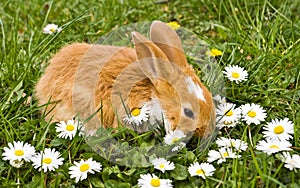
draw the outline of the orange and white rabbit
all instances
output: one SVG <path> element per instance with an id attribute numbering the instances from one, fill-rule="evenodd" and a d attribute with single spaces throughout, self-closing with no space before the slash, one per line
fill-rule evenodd
<path id="1" fill-rule="evenodd" d="M 179 129 L 186 133 L 193 132 L 198 136 L 205 136 L 213 132 L 215 119 L 215 110 L 211 94 L 201 82 L 191 66 L 187 62 L 180 39 L 176 32 L 164 23 L 159 21 L 153 21 L 150 30 L 150 40 L 139 33 L 132 32 L 134 48 L 77 43 L 65 46 L 51 59 L 49 64 L 36 86 L 36 96 L 40 105 L 44 105 L 43 109 L 46 113 L 46 121 L 66 121 L 77 116 L 82 119 L 91 118 L 85 126 L 85 130 L 94 131 L 101 127 L 115 127 L 122 125 L 130 127 L 130 123 L 143 124 L 147 119 L 151 122 L 163 121 L 167 132 L 171 130 Z M 133 116 L 137 116 L 141 113 L 145 113 L 143 117 L 136 122 L 129 119 Z"/>

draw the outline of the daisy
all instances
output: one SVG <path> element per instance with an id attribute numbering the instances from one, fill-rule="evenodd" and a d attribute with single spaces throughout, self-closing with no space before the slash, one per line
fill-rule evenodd
<path id="1" fill-rule="evenodd" d="M 213 165 L 212 165 L 208 163 L 204 163 L 198 164 L 200 163 L 196 162 L 192 164 L 188 167 L 188 170 L 191 176 L 199 176 L 203 178 L 204 179 L 206 179 L 207 176 L 211 176 L 213 175 L 215 170 L 216 170 Z"/>
<path id="2" fill-rule="evenodd" d="M 222 103 L 218 105 L 216 109 L 217 121 L 231 122 L 235 122 L 239 120 L 240 118 L 240 112 L 241 114 L 240 108 L 235 108 L 235 104 L 231 103 Z"/>
<path id="3" fill-rule="evenodd" d="M 285 164 L 284 166 L 290 170 L 292 170 L 296 168 L 300 168 L 300 156 L 295 154 L 291 156 L 288 152 L 283 152 L 281 156 L 282 163 L 283 161 Z"/>
<path id="4" fill-rule="evenodd" d="M 24 162 L 23 160 L 10 160 L 9 162 L 11 166 L 12 166 L 16 168 L 21 168 L 23 166 Z"/>
<path id="5" fill-rule="evenodd" d="M 180 28 L 180 26 L 177 22 L 173 21 L 172 22 L 168 22 L 167 25 L 174 30 L 176 30 Z"/>
<path id="6" fill-rule="evenodd" d="M 35 153 L 35 148 L 29 144 L 22 141 L 13 141 L 13 143 L 8 143 L 8 147 L 4 147 L 4 153 L 1 155 L 3 156 L 3 160 L 9 160 L 10 162 L 10 164 L 16 164 L 18 167 L 17 163 L 22 163 L 21 161 L 23 160 L 28 162 L 31 161 L 32 158 Z"/>
<path id="7" fill-rule="evenodd" d="M 275 152 L 291 150 L 291 148 L 289 148 L 293 145 L 287 141 L 281 141 L 268 139 L 266 140 L 259 141 L 256 147 L 256 149 L 268 154 L 277 153 Z"/>
<path id="8" fill-rule="evenodd" d="M 244 151 L 246 150 L 248 146 L 246 145 L 248 144 L 243 141 L 239 139 L 233 139 L 222 137 L 221 137 L 217 139 L 216 142 L 218 146 L 219 147 L 234 148 L 239 151 Z"/>
<path id="9" fill-rule="evenodd" d="M 246 121 L 246 124 L 250 125 L 251 123 L 255 123 L 253 124 L 258 125 L 260 122 L 265 120 L 266 116 L 266 110 L 265 110 L 259 105 L 255 104 L 251 103 L 253 104 L 245 104 L 240 107 L 241 109 L 242 116 L 242 120 Z"/>
<path id="10" fill-rule="evenodd" d="M 56 124 L 56 132 L 59 132 L 58 137 L 67 139 L 69 137 L 70 140 L 72 140 L 75 135 L 76 135 L 77 131 L 81 129 L 82 125 L 77 119 L 76 121 L 72 119 L 73 120 L 68 120 L 67 123 L 63 121 L 60 121 L 62 122 Z M 82 133 L 78 134 L 81 135 L 81 134 Z"/>
<path id="11" fill-rule="evenodd" d="M 164 158 L 156 158 L 151 161 L 151 162 L 154 166 L 154 168 L 159 170 L 163 172 L 164 174 L 165 170 L 173 170 L 175 167 L 173 162 L 168 161 Z"/>
<path id="12" fill-rule="evenodd" d="M 139 179 L 138 180 L 138 186 L 141 188 L 173 188 L 171 180 L 167 179 L 162 179 L 158 178 L 155 174 L 141 174 Z"/>
<path id="13" fill-rule="evenodd" d="M 142 108 L 135 108 L 131 110 L 130 114 L 126 115 L 123 119 L 124 122 L 128 124 L 131 124 L 140 125 L 144 122 L 148 121 L 149 117 L 150 109 L 149 105 L 146 103 L 145 103 Z"/>
<path id="14" fill-rule="evenodd" d="M 227 148 L 223 147 L 224 148 L 220 148 L 218 151 L 214 150 L 210 150 L 208 153 L 208 157 L 207 161 L 210 162 L 216 161 L 217 159 L 217 164 L 221 164 L 221 163 L 226 161 L 226 158 L 240 158 L 240 155 L 236 155 L 232 150 L 231 148 Z"/>
<path id="15" fill-rule="evenodd" d="M 37 154 L 32 158 L 33 166 L 34 168 L 39 169 L 40 172 L 42 168 L 45 171 L 43 172 L 52 171 L 53 171 L 63 164 L 63 161 L 64 159 L 60 157 L 62 155 L 57 151 L 55 151 L 55 149 L 46 148 L 44 151 Z"/>
<path id="16" fill-rule="evenodd" d="M 223 52 L 217 49 L 213 48 L 213 50 L 212 48 L 209 54 L 210 56 L 214 57 L 218 56 L 222 56 L 223 53 L 221 53 Z"/>
<path id="17" fill-rule="evenodd" d="M 183 131 L 179 130 L 174 130 L 176 131 L 170 131 L 170 133 L 166 134 L 166 136 L 164 138 L 165 143 L 168 145 L 172 145 L 179 141 L 181 139 L 185 137 L 186 137 L 186 136 Z"/>
<path id="18" fill-rule="evenodd" d="M 294 134 L 294 126 L 292 122 L 287 118 L 282 119 L 284 120 L 279 120 L 277 119 L 273 120 L 270 122 L 265 126 L 262 128 L 267 131 L 263 131 L 264 137 L 276 140 L 283 141 L 288 140 L 293 138 L 293 136 L 289 134 Z"/>
<path id="19" fill-rule="evenodd" d="M 245 69 L 236 65 L 230 65 L 226 67 L 225 66 L 225 71 L 222 72 L 226 75 L 224 76 L 227 77 L 230 81 L 234 81 L 238 84 L 243 81 L 246 81 L 248 76 L 248 74 L 246 70 L 243 70 Z"/>
<path id="20" fill-rule="evenodd" d="M 58 28 L 58 25 L 54 24 L 50 24 L 46 25 L 43 29 L 43 33 L 45 34 L 49 34 L 52 35 L 57 32 L 57 33 L 61 31 L 62 30 L 59 26 Z"/>
<path id="21" fill-rule="evenodd" d="M 102 169 L 102 165 L 99 163 L 95 161 L 94 162 L 92 158 L 87 159 L 89 160 L 85 160 L 81 159 L 80 162 L 74 162 L 75 166 L 71 166 L 69 169 L 69 173 L 71 176 L 71 178 L 75 178 L 76 183 L 83 180 L 87 178 L 87 173 L 91 173 L 94 174 L 94 172 L 98 172 Z"/>
<path id="22" fill-rule="evenodd" d="M 227 128 L 233 127 L 236 126 L 236 123 L 237 125 L 238 121 L 225 121 L 222 119 L 220 119 L 217 123 L 216 127 L 220 129 L 224 127 Z"/>

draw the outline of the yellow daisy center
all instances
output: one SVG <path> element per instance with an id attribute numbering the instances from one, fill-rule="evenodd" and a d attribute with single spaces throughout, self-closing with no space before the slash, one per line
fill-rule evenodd
<path id="1" fill-rule="evenodd" d="M 159 167 L 160 168 L 162 169 L 166 167 L 165 166 L 164 164 L 160 164 Z"/>
<path id="2" fill-rule="evenodd" d="M 276 145 L 274 144 L 270 146 L 269 147 L 269 148 L 274 149 L 278 149 L 280 148 Z"/>
<path id="3" fill-rule="evenodd" d="M 66 130 L 69 131 L 73 131 L 75 129 L 74 125 L 70 124 L 69 123 L 66 127 Z"/>
<path id="4" fill-rule="evenodd" d="M 154 187 L 159 187 L 161 183 L 160 184 L 160 179 L 156 178 L 152 178 L 150 182 L 150 185 Z"/>
<path id="5" fill-rule="evenodd" d="M 229 156 L 228 152 L 224 152 L 223 155 L 223 157 L 228 157 Z"/>
<path id="6" fill-rule="evenodd" d="M 172 141 L 172 143 L 174 143 L 178 141 L 180 139 L 178 138 L 173 138 Z"/>
<path id="7" fill-rule="evenodd" d="M 22 150 L 15 150 L 15 152 L 14 152 L 16 156 L 23 156 L 24 155 L 24 151 Z"/>
<path id="8" fill-rule="evenodd" d="M 256 117 L 256 112 L 255 112 L 251 110 L 247 113 L 248 116 L 252 118 Z"/>
<path id="9" fill-rule="evenodd" d="M 295 164 L 296 162 L 296 161 L 292 159 L 287 162 Z"/>
<path id="10" fill-rule="evenodd" d="M 197 175 L 203 175 L 204 173 L 205 172 L 201 169 L 198 169 L 196 172 Z"/>
<path id="11" fill-rule="evenodd" d="M 280 134 L 284 132 L 284 127 L 280 125 L 276 126 L 274 129 L 274 133 L 276 134 Z"/>
<path id="12" fill-rule="evenodd" d="M 233 111 L 231 110 L 230 110 L 224 115 L 228 116 L 232 116 L 233 115 Z"/>
<path id="13" fill-rule="evenodd" d="M 52 159 L 50 158 L 44 158 L 43 161 L 43 163 L 50 164 L 52 163 Z"/>
<path id="14" fill-rule="evenodd" d="M 234 122 L 231 121 L 224 121 L 224 125 L 230 125 Z"/>
<path id="15" fill-rule="evenodd" d="M 136 108 L 131 111 L 132 116 L 136 116 L 140 115 L 141 111 L 139 108 Z"/>
<path id="16" fill-rule="evenodd" d="M 238 79 L 239 77 L 240 79 L 240 74 L 237 72 L 232 72 L 232 76 L 231 74 L 232 78 Z"/>
<path id="17" fill-rule="evenodd" d="M 88 170 L 89 170 L 90 166 L 89 164 L 82 164 L 80 167 L 80 171 L 83 172 L 84 172 Z"/>
<path id="18" fill-rule="evenodd" d="M 54 33 L 56 31 L 55 28 L 50 28 L 50 31 Z"/>

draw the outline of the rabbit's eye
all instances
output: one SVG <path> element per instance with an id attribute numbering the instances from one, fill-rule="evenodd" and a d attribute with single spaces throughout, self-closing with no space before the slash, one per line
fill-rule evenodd
<path id="1" fill-rule="evenodd" d="M 185 108 L 184 107 L 184 112 L 185 116 L 190 117 L 188 118 L 194 119 L 194 114 L 192 110 Z"/>

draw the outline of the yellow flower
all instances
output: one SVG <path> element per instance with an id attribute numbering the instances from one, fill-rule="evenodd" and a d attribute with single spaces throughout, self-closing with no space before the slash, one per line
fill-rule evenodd
<path id="1" fill-rule="evenodd" d="M 218 56 L 222 56 L 223 53 L 219 50 L 214 48 L 212 50 L 211 48 L 210 55 L 210 56 L 214 57 Z"/>
<path id="2" fill-rule="evenodd" d="M 176 30 L 180 28 L 180 26 L 177 22 L 173 21 L 172 22 L 168 22 L 167 25 L 174 30 Z"/>

